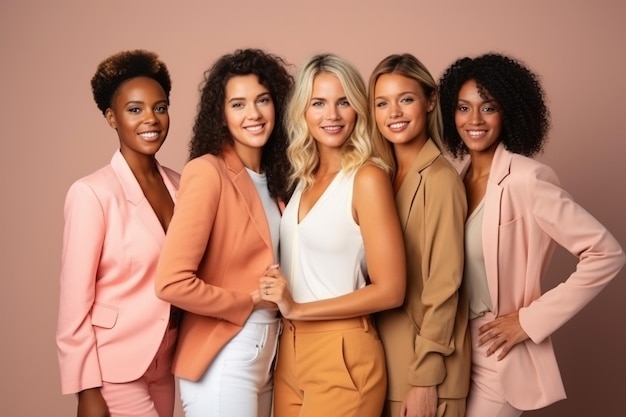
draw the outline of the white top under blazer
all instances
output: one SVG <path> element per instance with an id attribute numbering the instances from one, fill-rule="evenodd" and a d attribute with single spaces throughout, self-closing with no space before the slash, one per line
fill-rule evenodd
<path id="1" fill-rule="evenodd" d="M 301 303 L 332 298 L 350 293 L 366 285 L 367 272 L 363 241 L 359 225 L 354 221 L 352 207 L 353 186 L 356 170 L 349 173 L 340 171 L 303 219 L 298 223 L 298 214 L 302 191 L 302 185 L 298 185 L 283 214 L 280 230 L 280 251 L 281 267 L 289 283 L 292 296 L 295 302 Z"/>

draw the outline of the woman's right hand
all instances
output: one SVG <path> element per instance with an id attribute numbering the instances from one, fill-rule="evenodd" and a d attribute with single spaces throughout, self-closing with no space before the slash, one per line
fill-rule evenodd
<path id="1" fill-rule="evenodd" d="M 110 417 L 110 413 L 106 402 L 103 397 L 99 388 L 90 388 L 82 391 L 78 393 L 78 406 L 77 417 Z"/>

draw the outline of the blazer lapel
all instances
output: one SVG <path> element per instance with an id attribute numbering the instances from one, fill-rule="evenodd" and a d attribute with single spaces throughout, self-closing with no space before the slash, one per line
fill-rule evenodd
<path id="1" fill-rule="evenodd" d="M 511 154 L 505 150 L 504 145 L 500 144 L 496 150 L 490 171 L 485 197 L 485 201 L 483 221 L 483 248 L 488 285 L 494 311 L 492 312 L 497 316 L 499 311 L 498 294 L 498 281 L 499 231 L 501 211 L 501 203 L 503 191 L 502 182 L 508 175 L 510 171 L 511 158 Z"/>
<path id="2" fill-rule="evenodd" d="M 421 172 L 433 163 L 433 162 L 441 153 L 434 143 L 429 139 L 425 144 L 413 162 L 395 197 L 396 204 L 403 231 L 404 231 L 408 222 L 413 203 L 420 186 L 422 177 Z"/>
<path id="3" fill-rule="evenodd" d="M 272 250 L 271 236 L 267 219 L 262 203 L 255 186 L 247 172 L 239 157 L 231 146 L 227 146 L 224 151 L 224 160 L 234 186 L 242 197 L 249 215 L 256 227 L 260 235 L 268 247 Z"/>
<path id="4" fill-rule="evenodd" d="M 129 211 L 134 218 L 148 231 L 153 238 L 151 240 L 157 243 L 160 248 L 166 235 L 154 211 L 144 195 L 138 182 L 120 151 L 118 150 L 112 158 L 111 165 L 119 180 L 125 194 L 126 200 L 129 204 Z M 174 186 L 171 180 L 164 172 L 161 166 L 157 166 L 173 199 L 175 196 L 175 191 Z"/>

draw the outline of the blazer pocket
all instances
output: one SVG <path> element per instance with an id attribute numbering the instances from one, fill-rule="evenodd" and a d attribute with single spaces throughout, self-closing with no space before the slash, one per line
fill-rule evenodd
<path id="1" fill-rule="evenodd" d="M 113 328 L 117 320 L 118 314 L 118 308 L 98 303 L 95 303 L 92 309 L 91 318 L 92 325 L 108 329 Z"/>

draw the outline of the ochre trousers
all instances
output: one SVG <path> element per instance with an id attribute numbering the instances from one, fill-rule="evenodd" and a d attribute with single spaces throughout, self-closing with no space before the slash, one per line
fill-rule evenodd
<path id="1" fill-rule="evenodd" d="M 349 319 L 321 321 L 298 321 L 284 320 L 282 334 L 280 338 L 277 365 L 274 375 L 274 417 L 380 417 L 386 394 L 386 375 L 384 351 L 376 330 L 367 316 Z"/>

